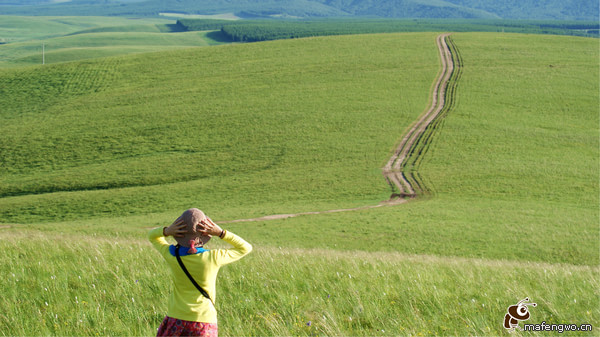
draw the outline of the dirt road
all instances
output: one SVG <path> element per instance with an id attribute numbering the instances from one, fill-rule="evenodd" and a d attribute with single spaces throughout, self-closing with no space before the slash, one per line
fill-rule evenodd
<path id="1" fill-rule="evenodd" d="M 442 69 L 436 81 L 432 91 L 430 107 L 424 112 L 405 134 L 402 140 L 389 160 L 382 170 L 384 176 L 392 188 L 393 195 L 414 197 L 419 193 L 425 192 L 425 188 L 420 184 L 413 174 L 414 170 L 414 164 L 409 166 L 409 163 L 418 163 L 431 137 L 424 137 L 428 128 L 434 129 L 436 119 L 443 118 L 442 111 L 449 106 L 446 95 L 449 88 L 449 84 L 452 77 L 457 77 L 459 68 L 455 65 L 451 48 L 449 46 L 452 42 L 449 37 L 450 34 L 442 34 L 437 37 L 437 43 L 439 51 Z M 452 44 L 452 48 L 455 52 L 455 57 L 458 57 L 456 49 Z"/>
<path id="2" fill-rule="evenodd" d="M 232 223 L 271 220 L 289 218 L 298 216 L 353 211 L 395 205 L 407 202 L 406 197 L 412 198 L 427 191 L 416 173 L 418 166 L 430 143 L 440 121 L 453 104 L 455 87 L 460 74 L 461 59 L 450 37 L 449 33 L 439 35 L 436 39 L 441 61 L 441 70 L 433 87 L 430 105 L 405 134 L 392 156 L 382 170 L 383 175 L 392 189 L 392 194 L 389 200 L 373 205 L 354 208 L 286 214 L 270 215 L 257 218 L 219 221 L 221 223 Z"/>

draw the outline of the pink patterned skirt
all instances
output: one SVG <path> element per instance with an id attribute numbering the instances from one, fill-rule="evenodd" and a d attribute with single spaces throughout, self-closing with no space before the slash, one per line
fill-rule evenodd
<path id="1" fill-rule="evenodd" d="M 218 325 L 215 323 L 207 323 L 187 321 L 173 318 L 166 316 L 160 326 L 157 333 L 157 337 L 178 336 L 187 336 L 210 337 L 218 337 Z"/>

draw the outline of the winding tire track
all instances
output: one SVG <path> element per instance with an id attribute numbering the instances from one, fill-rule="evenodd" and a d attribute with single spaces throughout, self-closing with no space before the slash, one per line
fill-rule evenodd
<path id="1" fill-rule="evenodd" d="M 436 39 L 441 61 L 441 71 L 437 78 L 432 90 L 430 106 L 408 130 L 397 147 L 394 153 L 382 170 L 383 175 L 392 189 L 392 194 L 389 200 L 382 202 L 378 204 L 353 208 L 299 213 L 270 215 L 257 218 L 218 221 L 223 224 L 230 223 L 261 221 L 290 218 L 300 216 L 362 210 L 395 205 L 407 202 L 406 197 L 413 198 L 428 191 L 418 174 L 418 168 L 432 141 L 435 133 L 438 129 L 447 113 L 455 106 L 455 93 L 462 66 L 462 60 L 458 51 L 451 38 L 449 33 L 439 35 Z"/>
<path id="2" fill-rule="evenodd" d="M 430 106 L 408 130 L 399 144 L 396 150 L 382 170 L 383 175 L 392 189 L 391 199 L 401 197 L 415 197 L 428 191 L 419 176 L 417 170 L 433 138 L 434 133 L 438 128 L 449 110 L 453 108 L 455 100 L 455 93 L 462 66 L 462 59 L 448 33 L 437 36 L 437 44 L 440 56 L 442 69 L 433 87 Z"/>

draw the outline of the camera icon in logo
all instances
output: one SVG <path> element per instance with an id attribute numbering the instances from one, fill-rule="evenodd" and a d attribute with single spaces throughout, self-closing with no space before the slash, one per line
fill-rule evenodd
<path id="1" fill-rule="evenodd" d="M 527 307 L 530 306 L 536 307 L 538 305 L 535 303 L 524 303 L 530 300 L 527 296 L 526 298 L 520 301 L 515 305 L 509 306 L 506 314 L 504 318 L 504 328 L 513 333 L 516 329 L 520 329 L 517 322 L 527 320 L 531 317 L 529 311 Z"/>

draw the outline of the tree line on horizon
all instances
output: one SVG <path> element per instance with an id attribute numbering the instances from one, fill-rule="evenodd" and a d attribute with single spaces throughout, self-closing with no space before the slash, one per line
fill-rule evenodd
<path id="1" fill-rule="evenodd" d="M 441 31 L 465 32 L 469 31 L 488 32 L 500 32 L 569 35 L 592 37 L 599 37 L 599 23 L 595 22 L 569 21 L 532 21 L 510 20 L 455 20 L 381 19 L 372 19 L 302 20 L 239 20 L 179 19 L 176 24 L 183 29 L 190 31 L 220 30 L 224 37 L 234 42 L 251 42 L 319 36 L 378 33 Z"/>

